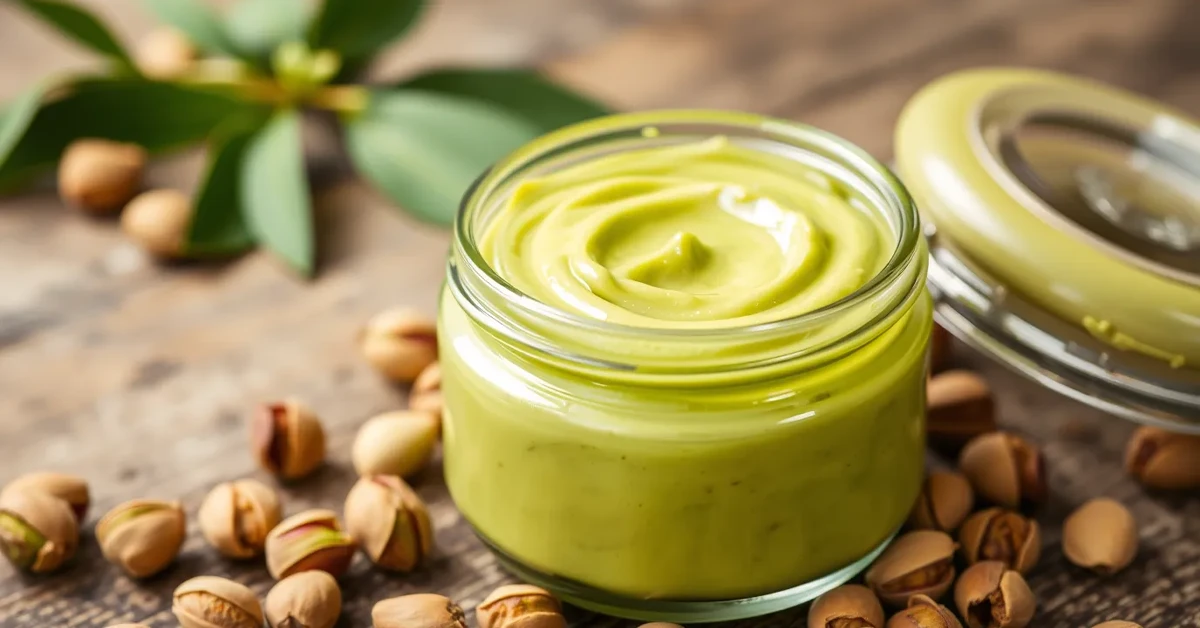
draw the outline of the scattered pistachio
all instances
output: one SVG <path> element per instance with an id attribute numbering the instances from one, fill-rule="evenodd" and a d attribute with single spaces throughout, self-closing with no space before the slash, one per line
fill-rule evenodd
<path id="1" fill-rule="evenodd" d="M 1200 436 L 1175 433 L 1154 427 L 1142 426 L 1136 431 L 1129 442 L 1126 452 L 1125 462 L 1127 471 L 1147 487 L 1166 490 L 1182 490 L 1200 488 Z"/>
<path id="2" fill-rule="evenodd" d="M 952 346 L 952 339 L 950 333 L 943 327 L 935 323 L 932 330 L 930 342 L 930 372 L 937 373 L 944 369 L 951 356 Z"/>
<path id="3" fill-rule="evenodd" d="M 323 571 L 311 570 L 297 573 L 280 580 L 267 594 L 264 607 L 267 621 L 271 628 L 333 628 L 341 612 L 342 598 L 340 589 L 334 577 Z"/>
<path id="4" fill-rule="evenodd" d="M 375 604 L 372 609 L 373 628 L 466 628 L 465 614 L 461 608 L 448 598 L 435 594 L 424 593 L 400 596 L 383 600 Z"/>
<path id="5" fill-rule="evenodd" d="M 353 539 L 343 532 L 335 514 L 330 510 L 314 509 L 294 515 L 284 520 L 268 534 L 265 545 L 266 560 L 269 572 L 277 580 L 306 570 L 322 570 L 337 578 L 348 569 L 357 548 Z"/>
<path id="6" fill-rule="evenodd" d="M 1040 531 L 1037 522 L 1016 512 L 999 508 L 991 508 L 973 514 L 963 525 L 959 534 L 959 544 L 969 565 L 982 561 L 998 561 L 1023 574 L 1028 573 L 1040 558 L 1041 542 Z"/>
<path id="7" fill-rule="evenodd" d="M 53 472 L 36 472 L 23 475 L 10 482 L 0 493 L 0 501 L 4 500 L 3 495 L 11 491 L 30 490 L 45 493 L 66 501 L 75 514 L 77 521 L 81 522 L 85 519 L 90 503 L 90 498 L 88 486 L 85 480 L 77 476 Z"/>
<path id="8" fill-rule="evenodd" d="M 195 62 L 198 55 L 195 47 L 184 34 L 173 28 L 166 27 L 157 29 L 146 36 L 138 43 L 134 54 L 137 67 L 148 77 L 161 80 L 177 78 L 187 73 Z"/>
<path id="9" fill-rule="evenodd" d="M 400 477 L 391 475 L 376 475 L 361 478 L 350 491 L 345 502 L 344 511 L 348 532 L 361 546 L 365 554 L 374 564 L 387 569 L 405 572 L 412 571 L 433 549 L 433 533 L 426 507 L 418 496 Z"/>
<path id="10" fill-rule="evenodd" d="M 197 518 L 202 532 L 207 541 L 222 554 L 232 558 L 251 558 L 262 553 L 267 535 L 281 520 L 281 507 L 275 490 L 256 480 L 243 479 L 217 485 L 209 493 L 200 507 Z"/>
<path id="11" fill-rule="evenodd" d="M 402 308 L 396 308 L 381 312 L 370 319 L 359 337 L 360 348 L 366 360 L 378 371 L 390 380 L 398 382 L 412 382 L 423 370 L 437 359 L 437 332 L 435 324 L 414 310 Z"/>
<path id="12" fill-rule="evenodd" d="M 807 622 L 808 628 L 884 628 L 885 614 L 876 595 L 868 588 L 861 585 L 849 584 L 837 587 L 820 596 L 810 607 Z"/>
<path id="13" fill-rule="evenodd" d="M 143 172 L 147 158 L 146 151 L 138 145 L 100 139 L 86 138 L 74 141 L 65 150 L 60 161 L 58 172 L 58 188 L 63 201 L 89 213 L 102 214 L 115 212 L 125 205 L 137 192 L 141 185 Z"/>
<path id="14" fill-rule="evenodd" d="M 284 479 L 297 479 L 309 474 L 323 463 L 325 455 L 325 435 L 319 419 L 308 407 L 294 400 L 264 404 L 252 419 L 252 444 L 259 464 L 268 471 Z"/>
<path id="15" fill-rule="evenodd" d="M 1020 573 L 1009 569 L 1003 563 L 996 561 L 984 561 L 975 564 L 965 570 L 955 585 L 954 596 L 956 606 L 970 628 L 1022 628 L 1029 625 L 1035 612 L 1036 602 L 1033 593 Z"/>
<path id="16" fill-rule="evenodd" d="M 16 568 L 37 573 L 46 573 L 54 571 L 75 554 L 79 539 L 78 525 L 74 514 L 67 502 L 44 492 L 34 490 L 6 489 L 0 499 L 0 550 Z"/>
<path id="17" fill-rule="evenodd" d="M 180 503 L 152 500 L 132 500 L 114 507 L 97 523 L 95 533 L 105 559 L 120 567 L 132 577 L 143 578 L 156 574 L 172 562 L 179 552 L 186 535 L 186 518 Z"/>
<path id="18" fill-rule="evenodd" d="M 887 628 L 962 628 L 961 624 L 951 611 L 928 596 L 924 595 L 914 595 L 909 600 L 906 608 L 892 616 L 886 625 Z"/>
<path id="19" fill-rule="evenodd" d="M 121 227 L 125 234 L 152 255 L 163 258 L 179 257 L 183 252 L 193 212 L 192 200 L 182 192 L 174 189 L 156 189 L 139 194 L 126 205 L 121 217 Z"/>
<path id="20" fill-rule="evenodd" d="M 866 585 L 870 586 L 884 603 L 901 608 L 913 595 L 926 595 L 935 599 L 940 598 L 950 587 L 954 580 L 955 572 L 953 560 L 956 543 L 944 532 L 928 530 L 918 530 L 903 535 L 894 541 L 872 565 L 865 574 Z"/>
<path id="21" fill-rule="evenodd" d="M 1122 620 L 1110 620 L 1092 627 L 1093 628 L 1142 628 L 1142 626 L 1134 622 Z"/>
<path id="22" fill-rule="evenodd" d="M 422 371 L 413 383 L 409 397 L 409 407 L 413 410 L 428 412 L 436 416 L 440 422 L 444 406 L 441 388 L 441 371 L 439 362 L 434 362 Z"/>
<path id="23" fill-rule="evenodd" d="M 496 589 L 479 604 L 476 610 L 478 628 L 566 628 L 566 622 L 561 612 L 561 604 L 552 594 L 545 590 L 531 585 L 518 584 L 502 586 Z"/>
<path id="24" fill-rule="evenodd" d="M 185 581 L 174 590 L 172 611 L 183 628 L 261 628 L 264 620 L 260 603 L 252 591 L 244 585 L 224 578 L 211 576 L 200 576 Z"/>
<path id="25" fill-rule="evenodd" d="M 941 450 L 955 452 L 959 450 L 970 440 L 982 434 L 995 431 L 997 426 L 995 421 L 994 400 L 988 383 L 978 374 L 964 370 L 953 370 L 935 375 L 927 382 L 927 415 L 926 432 L 931 445 Z"/>
<path id="26" fill-rule="evenodd" d="M 1138 534 L 1136 523 L 1131 513 L 1123 504 L 1108 498 L 1096 498 L 1085 503 L 1068 516 L 1063 524 L 1062 541 L 1064 555 L 1075 565 L 1093 570 L 1103 574 L 1115 573 L 1129 565 L 1137 554 Z"/>
<path id="27" fill-rule="evenodd" d="M 1001 506 L 1016 508 L 1023 503 L 1038 504 L 1045 500 L 1047 492 L 1043 458 L 1039 448 L 1019 436 L 1004 432 L 993 432 L 973 438 L 962 450 L 959 461 L 959 466 L 979 496 Z"/>
<path id="28" fill-rule="evenodd" d="M 973 508 L 974 498 L 970 484 L 962 474 L 948 471 L 935 471 L 928 474 L 921 493 L 908 519 L 909 526 L 914 529 L 930 529 L 948 532 L 958 528 Z"/>
<path id="29" fill-rule="evenodd" d="M 352 447 L 352 462 L 360 476 L 381 475 L 394 475 L 409 477 L 423 468 L 431 457 L 436 446 L 439 423 L 436 417 L 428 412 L 408 411 L 394 411 L 378 415 L 370 419 L 361 426 Z"/>

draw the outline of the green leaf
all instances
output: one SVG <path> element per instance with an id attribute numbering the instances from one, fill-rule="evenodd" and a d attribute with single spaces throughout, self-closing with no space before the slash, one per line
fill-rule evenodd
<path id="1" fill-rule="evenodd" d="M 126 51 L 101 20 L 76 4 L 54 0 L 21 0 L 21 4 L 28 10 L 69 37 L 88 48 L 111 58 L 133 74 L 138 75 L 136 66 Z"/>
<path id="2" fill-rule="evenodd" d="M 404 34 L 416 21 L 424 9 L 425 0 L 325 0 L 312 24 L 309 35 L 309 44 L 314 50 L 328 48 L 336 51 L 350 64 L 372 55 L 389 43 Z"/>
<path id="3" fill-rule="evenodd" d="M 242 165 L 240 195 L 246 218 L 251 231 L 259 242 L 267 246 L 302 274 L 311 275 L 313 268 L 313 235 L 311 206 L 302 150 L 300 116 L 295 110 L 284 110 L 277 113 L 267 125 L 250 140 Z"/>
<path id="4" fill-rule="evenodd" d="M 265 62 L 279 45 L 291 41 L 304 41 L 310 14 L 308 8 L 295 0 L 242 0 L 232 6 L 226 17 L 226 31 L 232 41 L 241 52 L 261 63 Z"/>
<path id="5" fill-rule="evenodd" d="M 42 99 L 51 83 L 47 82 L 26 91 L 6 106 L 4 111 L 0 116 L 0 165 L 6 163 L 8 156 L 24 136 L 35 116 Z"/>
<path id="6" fill-rule="evenodd" d="M 452 95 L 412 90 L 373 93 L 370 105 L 362 115 L 347 122 L 346 141 L 350 156 L 363 175 L 388 196 L 407 210 L 429 221 L 444 224 L 452 223 L 462 196 L 474 179 L 498 159 L 541 134 L 539 128 L 523 119 L 494 106 Z"/>
<path id="7" fill-rule="evenodd" d="M 195 209 L 186 242 L 186 251 L 193 255 L 227 255 L 242 252 L 253 246 L 255 240 L 245 221 L 241 198 L 241 187 L 243 163 L 251 132 L 236 132 L 217 138 L 210 144 L 208 168 L 195 202 Z"/>
<path id="8" fill-rule="evenodd" d="M 519 69 L 446 69 L 430 72 L 405 82 L 403 87 L 456 95 L 490 103 L 521 117 L 546 132 L 580 121 L 609 114 L 603 105 L 554 83 L 534 71 Z"/>
<path id="9" fill-rule="evenodd" d="M 145 6 L 163 21 L 183 32 L 201 49 L 210 55 L 240 56 L 240 52 L 230 38 L 218 16 L 200 0 L 144 0 Z"/>
<path id="10" fill-rule="evenodd" d="M 0 188 L 7 187 L 54 165 L 67 145 L 75 139 L 93 137 L 136 143 L 155 153 L 185 146 L 204 138 L 223 121 L 234 115 L 242 115 L 263 110 L 261 105 L 244 101 L 230 94 L 197 87 L 135 79 L 85 80 L 75 82 L 64 95 L 42 106 L 8 154 L 0 159 Z M 10 124 L 6 115 L 5 128 Z"/>

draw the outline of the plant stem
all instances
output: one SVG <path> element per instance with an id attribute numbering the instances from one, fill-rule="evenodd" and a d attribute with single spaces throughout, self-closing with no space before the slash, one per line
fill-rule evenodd
<path id="1" fill-rule="evenodd" d="M 336 85 L 319 88 L 313 91 L 305 98 L 305 103 L 316 108 L 335 112 L 342 115 L 354 115 L 362 112 L 366 108 L 368 101 L 368 93 L 364 87 L 356 85 Z"/>

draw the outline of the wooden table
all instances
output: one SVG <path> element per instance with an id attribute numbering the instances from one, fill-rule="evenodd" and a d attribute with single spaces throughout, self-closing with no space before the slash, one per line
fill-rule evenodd
<path id="1" fill-rule="evenodd" d="M 402 216 L 358 181 L 345 179 L 320 189 L 317 202 L 322 241 L 320 278 L 305 285 L 260 254 L 224 265 L 163 268 L 146 261 L 109 221 L 90 220 L 65 209 L 50 192 L 0 201 L 0 482 L 26 471 L 55 468 L 90 479 L 97 513 L 131 497 L 179 498 L 193 515 L 207 489 L 221 480 L 260 475 L 247 451 L 244 419 L 257 401 L 298 394 L 318 410 L 329 429 L 330 463 L 315 478 L 284 487 L 288 512 L 315 505 L 338 507 L 354 478 L 347 456 L 356 427 L 371 414 L 404 405 L 404 391 L 385 385 L 359 360 L 351 340 L 357 326 L 376 310 L 399 302 L 433 312 L 448 234 Z M 903 102 L 921 85 L 946 71 L 975 65 L 1020 63 L 1071 71 L 1109 81 L 1200 113 L 1200 4 L 1193 0 L 845 0 L 819 3 L 783 0 L 445 0 L 433 10 L 417 36 L 387 58 L 379 73 L 398 73 L 432 63 L 539 64 L 555 76 L 622 109 L 680 106 L 741 108 L 796 119 L 828 128 L 885 157 L 890 153 L 891 126 Z M 1036 626 L 1077 628 L 1120 616 L 1154 628 L 1200 626 L 1200 497 L 1149 495 L 1123 475 L 1119 459 L 1131 426 L 1055 396 L 969 354 L 962 359 L 988 373 L 999 393 L 1003 424 L 1041 442 L 1048 456 L 1053 500 L 1040 517 L 1046 528 L 1044 558 L 1030 580 L 1040 601 Z M 57 576 L 25 578 L 0 565 L 0 623 L 4 626 L 102 626 L 126 620 L 171 627 L 170 592 L 182 580 L 200 574 L 229 574 L 264 594 L 272 583 L 260 564 L 233 564 L 217 558 L 193 527 L 178 563 L 160 576 L 135 584 L 103 562 L 89 530 L 75 563 Z M 441 591 L 470 608 L 506 576 L 461 522 L 434 467 L 420 480 L 419 491 L 431 504 L 441 553 L 427 568 L 409 577 L 386 576 L 359 560 L 345 581 L 346 603 L 342 626 L 367 626 L 370 606 L 379 598 L 419 591 Z M 1066 564 L 1058 542 L 1058 523 L 1071 508 L 1098 494 L 1128 503 L 1140 523 L 1142 544 L 1136 564 L 1115 578 L 1096 578 Z M 5 4 L 0 5 L 0 96 L 7 98 L 47 71 L 84 64 L 82 55 Z M 90 0 L 128 38 L 144 32 L 151 23 L 133 0 Z M 189 185 L 198 161 L 192 155 L 156 167 L 155 184 Z M 756 626 L 803 625 L 798 610 L 747 623 Z M 615 621 L 572 611 L 578 625 L 611 625 Z"/>

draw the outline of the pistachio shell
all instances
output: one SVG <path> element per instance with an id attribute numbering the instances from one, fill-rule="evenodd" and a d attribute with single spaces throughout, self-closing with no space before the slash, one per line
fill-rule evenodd
<path id="1" fill-rule="evenodd" d="M 0 550 L 17 568 L 39 573 L 53 572 L 75 555 L 78 546 L 79 532 L 75 516 L 67 502 L 40 491 L 28 490 L 7 490 L 0 498 Z"/>
<path id="2" fill-rule="evenodd" d="M 1126 469 L 1145 486 L 1156 489 L 1169 490 L 1183 490 L 1200 488 L 1200 436 L 1175 433 L 1144 425 L 1135 432 L 1126 449 Z"/>
<path id="3" fill-rule="evenodd" d="M 561 604 L 552 594 L 545 590 L 531 585 L 517 584 L 498 587 L 479 604 L 476 610 L 478 628 L 566 628 L 566 622 L 561 612 Z"/>
<path id="4" fill-rule="evenodd" d="M 211 545 L 224 555 L 233 558 L 251 558 L 262 553 L 267 535 L 281 520 L 281 508 L 277 494 L 273 489 L 251 478 L 219 484 L 211 490 L 200 507 L 198 518 L 202 533 Z"/>
<path id="5" fill-rule="evenodd" d="M 414 491 L 397 476 L 372 476 L 358 481 L 347 496 L 344 511 L 348 531 L 359 543 L 370 560 L 380 567 L 404 572 L 411 571 L 433 550 L 433 533 L 426 507 Z"/>
<path id="6" fill-rule="evenodd" d="M 427 412 L 437 417 L 440 421 L 444 406 L 441 388 L 442 376 L 439 362 L 434 362 L 424 369 L 414 382 L 409 395 L 409 409 Z"/>
<path id="7" fill-rule="evenodd" d="M 1036 602 L 1032 592 L 1021 575 L 997 561 L 983 561 L 965 569 L 955 586 L 954 599 L 961 616 L 965 618 L 968 628 L 1022 628 L 1029 625 L 1036 608 Z"/>
<path id="8" fill-rule="evenodd" d="M 973 438 L 996 429 L 993 395 L 987 382 L 978 374 L 963 370 L 954 370 L 935 375 L 927 382 L 927 413 L 926 430 L 930 444 L 943 450 L 956 451 Z"/>
<path id="9" fill-rule="evenodd" d="M 143 578 L 156 574 L 172 562 L 177 555 L 186 536 L 186 518 L 180 503 L 152 500 L 132 500 L 114 507 L 96 524 L 96 536 L 104 555 L 109 561 L 125 570 L 132 577 Z"/>
<path id="10" fill-rule="evenodd" d="M 269 625 L 273 628 L 332 628 L 336 623 L 341 611 L 342 601 L 341 591 L 334 577 L 323 571 L 311 570 L 297 573 L 287 577 L 277 583 L 266 596 L 265 605 L 265 612 Z"/>
<path id="11" fill-rule="evenodd" d="M 1040 530 L 1037 522 L 1016 512 L 998 508 L 990 508 L 971 515 L 963 525 L 959 534 L 959 543 L 968 564 L 989 560 L 996 560 L 1023 574 L 1028 572 L 1037 562 L 1040 556 L 1041 544 Z"/>
<path id="12" fill-rule="evenodd" d="M 1094 626 L 1091 628 L 1142 628 L 1142 626 L 1133 622 L 1122 620 L 1110 620 Z"/>
<path id="13" fill-rule="evenodd" d="M 1001 506 L 1016 508 L 1023 503 L 1039 503 L 1045 499 L 1046 493 L 1043 460 L 1039 449 L 1021 437 L 1004 432 L 992 432 L 975 438 L 964 447 L 960 455 L 959 466 L 979 496 Z"/>
<path id="14" fill-rule="evenodd" d="M 435 416 L 427 412 L 411 411 L 394 411 L 378 415 L 365 422 L 359 430 L 352 448 L 352 461 L 360 476 L 381 475 L 411 476 L 424 467 L 431 457 L 436 446 L 439 427 L 439 422 Z"/>
<path id="15" fill-rule="evenodd" d="M 321 465 L 325 456 L 325 433 L 317 416 L 303 404 L 294 400 L 265 404 L 252 419 L 252 444 L 259 463 L 266 470 L 284 479 L 297 479 L 307 475 Z"/>
<path id="16" fill-rule="evenodd" d="M 906 608 L 892 616 L 886 624 L 887 628 L 962 628 L 961 624 L 951 611 L 928 596 L 919 594 L 911 597 Z"/>
<path id="17" fill-rule="evenodd" d="M 83 522 L 90 504 L 90 496 L 88 486 L 85 480 L 77 476 L 53 472 L 36 472 L 23 475 L 10 482 L 0 493 L 0 501 L 4 500 L 3 495 L 11 491 L 32 490 L 42 492 L 66 501 L 75 513 L 77 521 Z"/>
<path id="18" fill-rule="evenodd" d="M 161 258 L 175 258 L 183 253 L 194 210 L 192 200 L 183 192 L 173 189 L 157 189 L 142 193 L 130 200 L 121 214 L 121 230 L 148 253 Z"/>
<path id="19" fill-rule="evenodd" d="M 466 628 L 465 615 L 462 609 L 450 599 L 440 595 L 424 593 L 401 596 L 383 600 L 375 604 L 372 609 L 373 628 Z"/>
<path id="20" fill-rule="evenodd" d="M 1073 564 L 1106 574 L 1115 573 L 1129 565 L 1136 556 L 1138 541 L 1137 525 L 1131 513 L 1123 504 L 1108 498 L 1096 498 L 1085 503 L 1068 516 L 1063 525 L 1063 553 Z"/>
<path id="21" fill-rule="evenodd" d="M 885 614 L 876 595 L 868 588 L 861 585 L 850 584 L 840 586 L 820 596 L 810 607 L 807 620 L 807 628 L 884 628 Z"/>
<path id="22" fill-rule="evenodd" d="M 335 514 L 331 510 L 315 509 L 296 514 L 284 520 L 269 533 L 265 545 L 266 560 L 269 571 L 274 578 L 281 579 L 296 573 L 313 569 L 325 571 L 336 578 L 343 574 L 349 566 L 357 548 L 353 539 L 343 532 Z"/>
<path id="23" fill-rule="evenodd" d="M 437 331 L 435 323 L 414 310 L 403 308 L 394 308 L 380 313 L 370 319 L 361 333 L 359 340 L 360 348 L 366 360 L 378 371 L 390 380 L 398 382 L 412 382 L 423 370 L 437 359 Z"/>
<path id="24" fill-rule="evenodd" d="M 264 620 L 262 610 L 257 598 L 251 590 L 244 585 L 224 578 L 209 576 L 199 576 L 183 582 L 174 592 L 172 610 L 183 628 L 261 628 Z"/>
<path id="25" fill-rule="evenodd" d="M 938 531 L 920 530 L 907 533 L 894 541 L 865 573 L 865 581 L 876 593 L 884 603 L 894 606 L 903 606 L 914 595 L 925 595 L 935 599 L 941 597 L 950 587 L 953 582 L 955 573 L 953 562 L 955 544 L 949 535 Z"/>
<path id="26" fill-rule="evenodd" d="M 963 474 L 944 471 L 934 471 L 928 475 L 921 494 L 908 519 L 909 526 L 914 529 L 930 529 L 950 532 L 957 528 L 971 511 L 975 499 L 969 483 Z"/>
<path id="27" fill-rule="evenodd" d="M 197 51 L 188 38 L 178 30 L 169 27 L 154 30 L 140 41 L 135 50 L 135 59 L 138 67 L 146 76 L 162 80 L 176 78 L 185 74 L 197 59 Z"/>
<path id="28" fill-rule="evenodd" d="M 90 213 L 103 214 L 115 212 L 127 203 L 139 190 L 148 154 L 143 148 L 135 144 L 117 142 L 105 139 L 83 138 L 71 143 L 65 150 L 59 162 L 58 187 L 60 195 L 66 203 Z"/>

